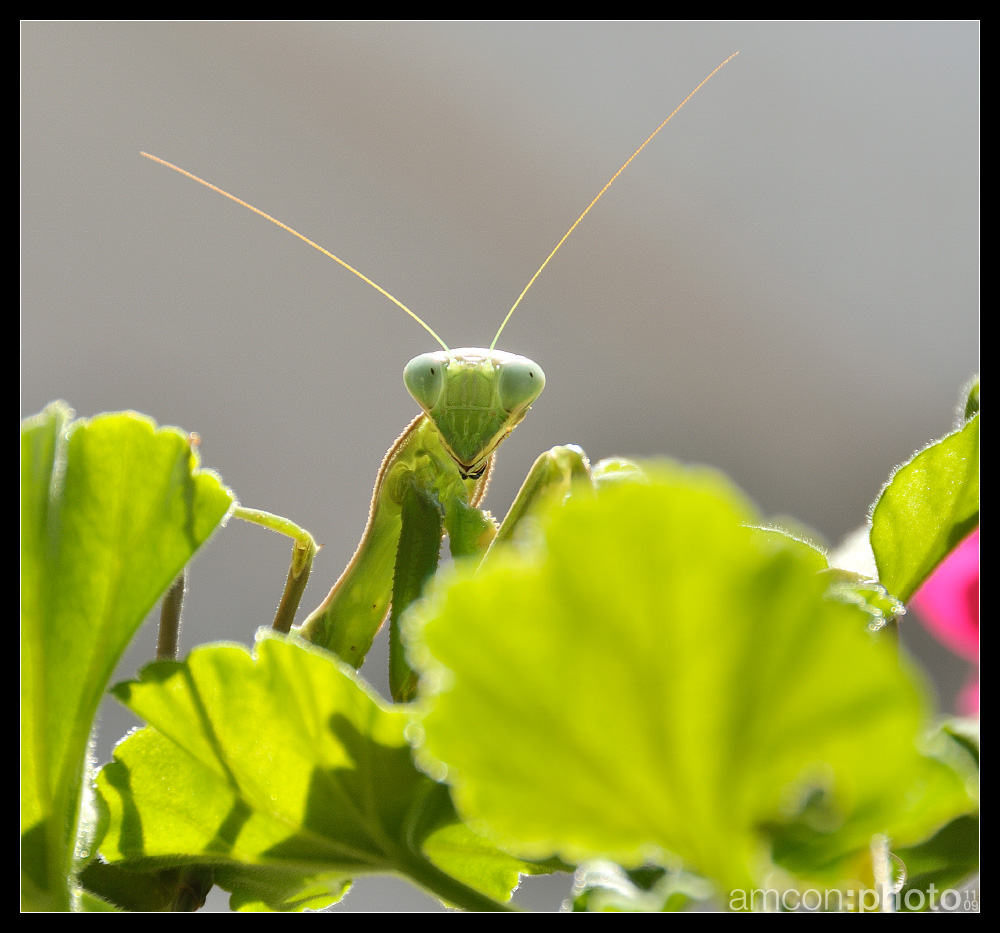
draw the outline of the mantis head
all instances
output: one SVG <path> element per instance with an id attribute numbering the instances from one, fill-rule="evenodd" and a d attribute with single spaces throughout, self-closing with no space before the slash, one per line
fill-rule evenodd
<path id="1" fill-rule="evenodd" d="M 404 382 L 407 389 L 436 427 L 446 448 L 466 476 L 475 476 L 482 472 L 496 448 L 523 418 L 544 387 L 545 377 L 540 366 L 527 358 L 503 351 L 471 348 L 425 353 L 411 360 L 404 369 Z"/>

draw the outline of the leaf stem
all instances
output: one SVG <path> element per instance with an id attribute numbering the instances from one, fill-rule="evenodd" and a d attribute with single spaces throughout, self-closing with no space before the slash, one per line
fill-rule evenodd
<path id="1" fill-rule="evenodd" d="M 274 630 L 286 634 L 290 631 L 297 610 L 308 581 L 314 557 L 318 548 L 311 534 L 287 518 L 263 511 L 237 506 L 233 512 L 233 517 L 270 529 L 293 539 L 293 547 L 290 566 L 283 593 L 272 624 Z"/>
<path id="2" fill-rule="evenodd" d="M 183 599 L 185 587 L 185 572 L 182 571 L 164 595 L 161 608 L 156 655 L 156 660 L 176 660 L 178 655 L 179 635 Z"/>

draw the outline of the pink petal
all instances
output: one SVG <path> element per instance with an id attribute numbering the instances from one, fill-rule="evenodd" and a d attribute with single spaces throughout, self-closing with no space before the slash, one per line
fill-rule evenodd
<path id="1" fill-rule="evenodd" d="M 910 603 L 931 633 L 954 652 L 978 665 L 979 649 L 979 588 L 980 572 L 979 527 L 952 551 L 911 599 Z M 964 715 L 976 715 L 979 711 L 979 680 L 978 667 L 957 699 L 957 711 Z"/>
<path id="2" fill-rule="evenodd" d="M 979 530 L 978 528 L 950 553 L 912 598 L 910 603 L 935 637 L 957 654 L 974 662 L 979 657 L 979 587 L 980 571 Z"/>

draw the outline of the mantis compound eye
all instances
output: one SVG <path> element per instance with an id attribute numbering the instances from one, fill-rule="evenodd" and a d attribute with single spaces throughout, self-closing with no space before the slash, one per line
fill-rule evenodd
<path id="1" fill-rule="evenodd" d="M 437 405 L 443 389 L 445 364 L 440 353 L 426 353 L 412 359 L 404 369 L 403 377 L 405 386 L 412 396 L 425 411 L 430 411 Z"/>
<path id="2" fill-rule="evenodd" d="M 545 384 L 545 376 L 540 366 L 524 357 L 512 357 L 504 361 L 499 371 L 498 394 L 501 407 L 509 413 L 526 409 L 540 394 Z"/>

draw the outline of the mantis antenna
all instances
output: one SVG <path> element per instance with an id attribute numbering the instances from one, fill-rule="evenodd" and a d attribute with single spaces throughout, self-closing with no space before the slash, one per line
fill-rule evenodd
<path id="1" fill-rule="evenodd" d="M 562 237 L 522 291 L 501 324 L 490 346 L 491 352 L 494 348 L 507 323 L 527 292 L 553 257 L 595 204 L 646 146 L 705 84 L 728 63 L 740 53 L 736 51 L 720 64 L 691 91 L 687 96 L 649 136 L 611 178 Z"/>
<path id="2" fill-rule="evenodd" d="M 142 156 L 171 169 L 244 207 L 290 233 L 336 262 L 375 289 L 395 304 L 425 329 L 441 346 L 448 353 L 449 348 L 430 326 L 415 313 L 367 276 L 307 237 L 267 213 L 203 179 L 163 159 L 145 152 L 140 152 Z"/>
<path id="3" fill-rule="evenodd" d="M 448 347 L 432 328 L 415 313 L 387 291 L 361 272 L 323 247 L 284 223 L 256 207 L 192 173 L 158 157 L 142 151 L 142 156 L 173 170 L 246 208 L 296 237 L 334 261 L 361 279 L 391 301 L 424 328 L 441 346 L 446 352 L 450 352 Z M 591 209 L 629 165 L 645 147 L 707 82 L 739 53 L 735 52 L 719 65 L 690 92 L 687 96 L 650 135 L 612 177 L 562 237 L 522 291 L 501 324 L 489 348 L 493 351 L 503 330 L 521 301 L 549 262 Z"/>

